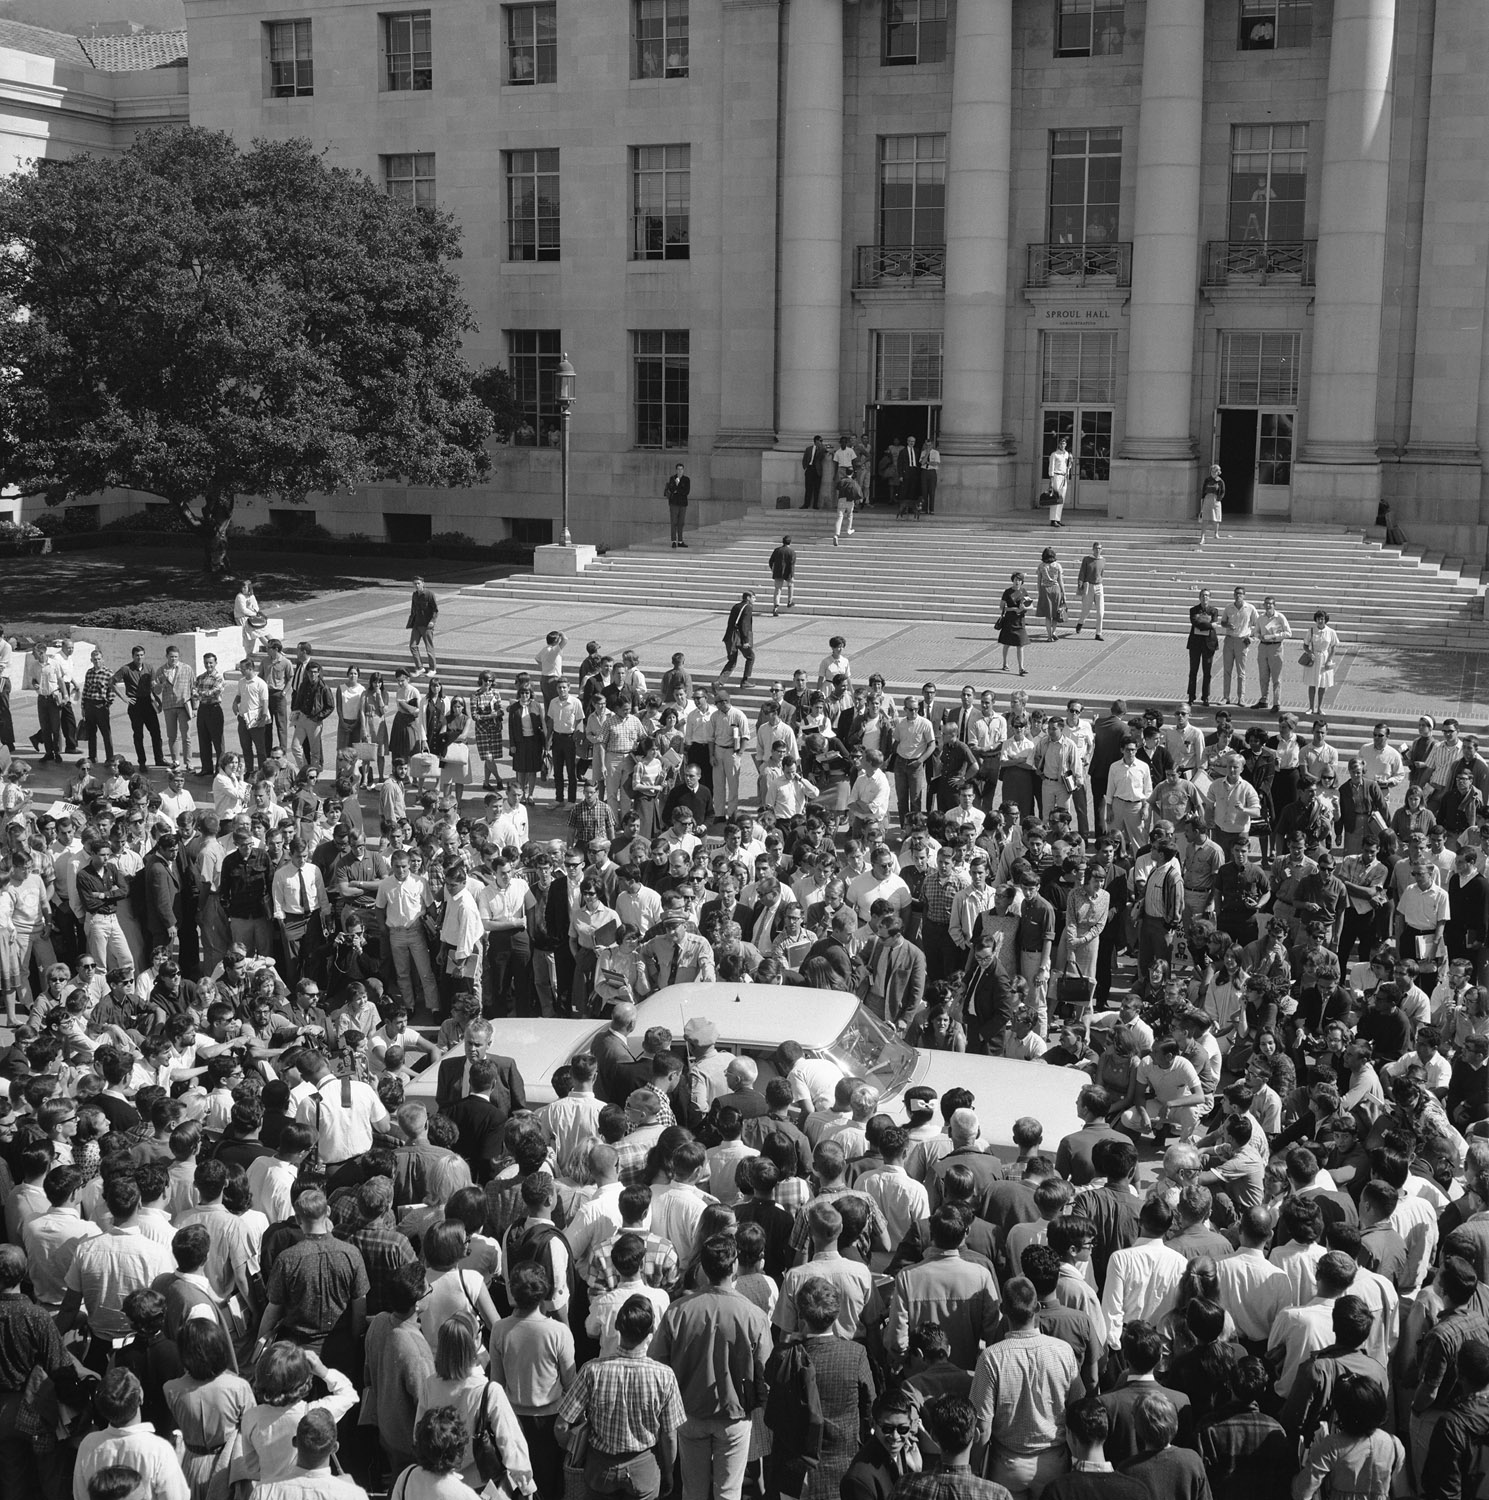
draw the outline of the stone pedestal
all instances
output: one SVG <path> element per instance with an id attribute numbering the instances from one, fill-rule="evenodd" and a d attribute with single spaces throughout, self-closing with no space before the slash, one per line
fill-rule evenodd
<path id="1" fill-rule="evenodd" d="M 1108 500 L 1108 515 L 1113 520 L 1168 521 L 1178 528 L 1188 527 L 1198 533 L 1199 497 L 1202 465 L 1194 458 L 1164 460 L 1147 458 L 1131 459 L 1118 457 L 1112 461 Z"/>
<path id="2" fill-rule="evenodd" d="M 1010 455 L 978 456 L 947 455 L 943 449 L 937 484 L 936 515 L 965 516 L 1009 515 L 1028 508 L 1030 497 L 1017 495 L 1016 459 Z M 955 558 L 948 558 L 948 568 L 955 568 Z"/>
<path id="3" fill-rule="evenodd" d="M 1382 470 L 1377 460 L 1358 463 L 1312 461 L 1294 464 L 1291 491 L 1291 519 L 1308 524 L 1333 524 L 1363 529 L 1374 526 L 1382 491 Z"/>
<path id="4" fill-rule="evenodd" d="M 534 557 L 534 572 L 539 576 L 577 576 L 596 561 L 597 550 L 593 545 L 581 544 L 564 545 L 556 543 L 536 547 Z"/>

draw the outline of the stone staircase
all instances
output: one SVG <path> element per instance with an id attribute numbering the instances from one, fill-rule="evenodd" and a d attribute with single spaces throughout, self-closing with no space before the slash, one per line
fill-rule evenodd
<path id="1" fill-rule="evenodd" d="M 1063 532 L 1022 516 L 979 521 L 934 517 L 917 522 L 876 511 L 859 514 L 854 537 L 833 548 L 830 512 L 758 512 L 690 534 L 688 551 L 649 541 L 604 556 L 585 574 L 572 579 L 515 575 L 482 586 L 495 599 L 573 606 L 686 606 L 724 613 L 743 587 L 769 588 L 768 555 L 783 534 L 791 533 L 798 555 L 796 613 L 839 619 L 906 615 L 992 629 L 1012 570 L 1023 570 L 1030 592 L 1043 547 L 1056 547 L 1072 598 L 1081 557 L 1100 539 L 1106 558 L 1107 617 L 1111 630 L 1183 635 L 1198 587 L 1207 586 L 1220 604 L 1239 583 L 1258 607 L 1269 592 L 1300 634 L 1320 607 L 1347 642 L 1448 649 L 1488 647 L 1479 571 L 1457 560 L 1367 541 L 1360 532 L 1251 521 L 1225 530 L 1222 542 L 1197 549 L 1194 530 L 1118 523 L 1070 512 Z"/>

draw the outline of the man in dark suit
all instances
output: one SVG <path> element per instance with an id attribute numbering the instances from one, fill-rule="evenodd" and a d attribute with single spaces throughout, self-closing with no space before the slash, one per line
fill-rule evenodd
<path id="1" fill-rule="evenodd" d="M 1135 1409 L 1145 1395 L 1160 1393 L 1171 1401 L 1178 1415 L 1179 1428 L 1175 1443 L 1188 1447 L 1194 1446 L 1194 1416 L 1189 1397 L 1183 1393 L 1158 1384 L 1152 1375 L 1163 1350 L 1163 1338 L 1157 1328 L 1145 1321 L 1139 1320 L 1127 1324 L 1122 1331 L 1121 1350 L 1127 1368 L 1114 1389 L 1099 1398 L 1110 1418 L 1110 1430 L 1105 1446 L 1108 1461 L 1118 1466 L 1138 1456 L 1143 1448 L 1137 1436 L 1134 1418 Z"/>
<path id="2" fill-rule="evenodd" d="M 764 1118 L 770 1113 L 770 1107 L 764 1095 L 754 1087 L 758 1077 L 758 1067 L 754 1060 L 745 1056 L 736 1056 L 727 1066 L 725 1076 L 728 1092 L 714 1099 L 701 1129 L 705 1139 L 716 1134 L 716 1123 L 720 1110 L 727 1107 L 737 1110 L 745 1121 Z"/>
<path id="3" fill-rule="evenodd" d="M 470 1066 L 470 1093 L 446 1106 L 444 1112 L 460 1130 L 455 1152 L 469 1165 L 475 1183 L 482 1186 L 489 1180 L 494 1162 L 500 1157 L 503 1147 L 504 1126 L 510 1111 L 493 1099 L 493 1095 L 501 1099 L 501 1088 L 496 1060 L 489 1056 L 473 1060 Z"/>
<path id="4" fill-rule="evenodd" d="M 1121 745 L 1124 740 L 1131 737 L 1125 700 L 1119 699 L 1112 703 L 1110 711 L 1097 719 L 1093 727 L 1094 741 L 1090 774 L 1090 783 L 1093 788 L 1097 834 L 1104 833 L 1103 795 L 1110 767 L 1121 759 Z"/>
<path id="5" fill-rule="evenodd" d="M 727 656 L 720 678 L 727 679 L 739 658 L 743 656 L 744 666 L 740 686 L 748 684 L 754 667 L 755 653 L 753 642 L 753 591 L 744 590 L 740 600 L 731 608 L 723 638 Z"/>
<path id="6" fill-rule="evenodd" d="M 609 1026 L 592 1040 L 590 1049 L 598 1065 L 595 1093 L 603 1102 L 623 1106 L 631 1091 L 637 1085 L 630 1082 L 630 1064 L 634 1061 L 629 1040 L 635 1028 L 637 1010 L 631 1001 L 619 1001 L 612 1007 Z"/>
<path id="7" fill-rule="evenodd" d="M 456 1101 L 472 1092 L 469 1080 L 469 1068 L 476 1060 L 489 1057 L 497 1068 L 497 1080 L 487 1095 L 501 1113 L 503 1125 L 514 1111 L 528 1108 L 524 1082 L 514 1059 L 490 1053 L 493 1032 L 490 1022 L 478 1019 L 467 1027 L 464 1053 L 444 1060 L 440 1063 L 436 1083 L 436 1102 L 441 1110 L 447 1110 Z"/>
<path id="8" fill-rule="evenodd" d="M 860 995 L 872 1012 L 892 1026 L 917 1011 L 924 999 L 926 967 L 924 952 L 904 937 L 902 920 L 895 914 L 882 918 L 878 924 L 878 936 L 870 942 L 864 954 Z"/>
<path id="9" fill-rule="evenodd" d="M 802 963 L 803 970 L 814 960 L 820 960 L 830 968 L 836 982 L 834 987 L 847 991 L 853 987 L 853 976 L 851 944 L 857 927 L 856 915 L 851 907 L 843 906 L 831 916 L 829 931 L 812 945 Z"/>
<path id="10" fill-rule="evenodd" d="M 802 464 L 805 485 L 803 510 L 812 510 L 820 508 L 820 497 L 823 469 L 829 455 L 820 435 L 816 435 L 803 451 Z"/>

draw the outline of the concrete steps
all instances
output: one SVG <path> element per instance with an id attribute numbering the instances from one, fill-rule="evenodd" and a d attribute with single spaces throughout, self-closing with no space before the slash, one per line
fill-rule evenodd
<path id="1" fill-rule="evenodd" d="M 1270 592 L 1300 634 L 1320 606 L 1346 641 L 1445 648 L 1489 646 L 1489 627 L 1483 623 L 1479 575 L 1462 561 L 1369 544 L 1359 533 L 1262 525 L 1227 533 L 1221 544 L 1197 549 L 1192 536 L 1159 527 L 1134 527 L 1076 517 L 1061 535 L 1020 517 L 992 524 L 938 517 L 916 522 L 870 513 L 858 516 L 855 537 L 834 549 L 827 512 L 756 513 L 691 534 L 686 552 L 648 542 L 604 557 L 579 579 L 559 579 L 517 575 L 482 586 L 480 591 L 527 604 L 537 597 L 561 607 L 686 605 L 723 612 L 745 586 L 769 586 L 765 559 L 782 534 L 789 531 L 799 552 L 797 613 L 828 618 L 870 617 L 903 612 L 991 630 L 1000 612 L 999 597 L 1015 567 L 1032 580 L 1043 546 L 1055 545 L 1065 566 L 1068 593 L 1091 541 L 1101 539 L 1107 559 L 1107 616 L 1115 629 L 1183 635 L 1198 586 L 1207 586 L 1221 603 L 1239 582 L 1257 605 Z"/>

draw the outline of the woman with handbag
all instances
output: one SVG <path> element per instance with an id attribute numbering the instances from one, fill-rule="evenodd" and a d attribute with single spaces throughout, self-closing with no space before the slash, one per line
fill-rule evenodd
<path id="1" fill-rule="evenodd" d="M 505 709 L 491 672 L 483 671 L 478 675 L 476 691 L 471 700 L 470 712 L 475 734 L 476 751 L 483 764 L 483 791 L 500 790 L 501 782 L 498 764 L 503 752 Z"/>
<path id="2" fill-rule="evenodd" d="M 389 735 L 389 753 L 393 758 L 408 761 L 421 746 L 423 737 L 422 705 L 418 689 L 412 683 L 407 669 L 398 669 L 395 679 L 395 712 Z"/>
<path id="3" fill-rule="evenodd" d="M 1024 590 L 1024 574 L 1016 570 L 1011 576 L 1011 585 L 1003 591 L 1001 598 L 1001 613 L 996 625 L 998 643 L 1003 647 L 1001 671 L 1008 671 L 1008 652 L 1010 647 L 1015 649 L 1018 675 L 1028 675 L 1024 663 L 1024 649 L 1028 640 L 1026 617 L 1031 602 Z"/>
<path id="4" fill-rule="evenodd" d="M 1334 662 L 1340 643 L 1339 637 L 1329 624 L 1329 615 L 1321 609 L 1314 612 L 1313 623 L 1306 638 L 1300 659 L 1309 696 L 1308 708 L 1310 713 L 1322 710 L 1327 689 L 1334 685 Z"/>
<path id="5" fill-rule="evenodd" d="M 469 741 L 470 718 L 464 698 L 456 696 L 451 699 L 444 726 L 445 742 L 439 786 L 442 791 L 448 787 L 453 793 L 455 807 L 458 814 L 469 771 L 469 759 L 471 747 Z"/>
<path id="6" fill-rule="evenodd" d="M 1037 616 L 1045 621 L 1046 641 L 1051 642 L 1059 638 L 1056 634 L 1054 626 L 1067 618 L 1066 598 L 1063 577 L 1063 569 L 1053 548 L 1047 547 L 1042 552 L 1040 566 L 1037 573 L 1038 595 Z"/>
<path id="7" fill-rule="evenodd" d="M 504 1480 L 516 1494 L 534 1492 L 528 1446 L 504 1389 L 489 1378 L 481 1364 L 481 1345 L 474 1316 L 457 1311 L 440 1325 L 435 1353 L 435 1375 L 428 1377 L 420 1394 L 416 1431 L 416 1455 L 422 1422 L 427 1412 L 452 1407 L 459 1413 L 465 1434 L 458 1470 L 462 1481 L 476 1491 L 490 1480 Z"/>

